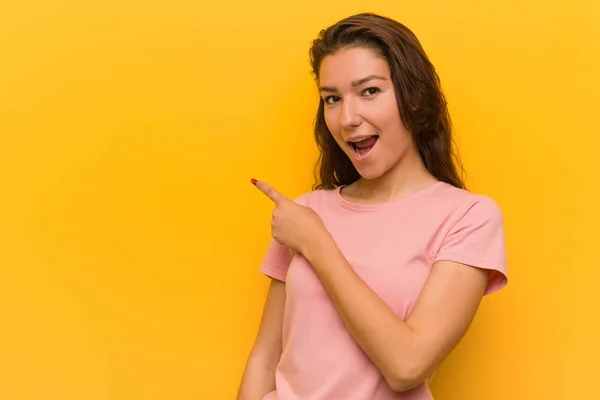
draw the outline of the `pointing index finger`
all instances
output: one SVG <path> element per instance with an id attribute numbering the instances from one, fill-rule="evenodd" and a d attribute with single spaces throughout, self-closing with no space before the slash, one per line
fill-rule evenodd
<path id="1" fill-rule="evenodd" d="M 277 205 L 283 201 L 288 199 L 273 187 L 264 182 L 253 179 L 252 178 L 251 182 Z"/>

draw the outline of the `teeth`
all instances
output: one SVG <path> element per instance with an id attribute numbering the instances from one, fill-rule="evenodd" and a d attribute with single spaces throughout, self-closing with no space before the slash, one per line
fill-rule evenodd
<path id="1" fill-rule="evenodd" d="M 369 139 L 374 136 L 377 136 L 375 135 L 367 137 L 366 137 L 352 141 L 350 142 L 352 143 L 356 143 L 361 142 L 365 140 Z"/>

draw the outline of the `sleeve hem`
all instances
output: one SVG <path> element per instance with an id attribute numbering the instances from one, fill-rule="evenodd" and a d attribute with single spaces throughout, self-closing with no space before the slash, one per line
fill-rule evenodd
<path id="1" fill-rule="evenodd" d="M 259 270 L 259 272 L 271 278 L 273 278 L 281 281 L 284 282 L 286 281 L 286 273 L 281 271 L 278 269 L 267 264 L 263 264 Z"/>
<path id="2" fill-rule="evenodd" d="M 435 257 L 434 262 L 441 261 L 451 261 L 460 263 L 474 267 L 492 271 L 489 281 L 484 294 L 487 295 L 498 291 L 507 285 L 508 280 L 505 266 L 496 262 L 491 262 L 487 260 L 479 258 L 475 256 L 453 253 L 443 253 Z"/>

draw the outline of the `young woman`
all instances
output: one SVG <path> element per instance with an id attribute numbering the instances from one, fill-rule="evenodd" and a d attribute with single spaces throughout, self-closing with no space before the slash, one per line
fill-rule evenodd
<path id="1" fill-rule="evenodd" d="M 239 392 L 238 400 L 432 400 L 427 382 L 439 364 L 460 341 L 474 317 L 483 296 L 501 289 L 507 282 L 502 211 L 491 198 L 466 191 L 458 172 L 452 146 L 450 118 L 437 74 L 413 33 L 400 23 L 378 15 L 362 14 L 344 19 L 320 33 L 310 51 L 312 67 L 321 96 L 315 126 L 316 141 L 320 152 L 320 181 L 314 190 L 291 201 L 264 182 L 252 180 L 275 204 L 272 225 L 273 239 L 260 270 L 272 279 L 258 335 L 248 361 Z"/>

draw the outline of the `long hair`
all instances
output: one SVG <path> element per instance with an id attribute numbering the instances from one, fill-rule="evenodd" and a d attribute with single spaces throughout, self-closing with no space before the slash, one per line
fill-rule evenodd
<path id="1" fill-rule="evenodd" d="M 313 42 L 309 53 L 312 72 L 318 86 L 320 65 L 325 57 L 347 48 L 367 48 L 387 61 L 389 66 L 402 122 L 406 128 L 411 133 L 419 154 L 427 170 L 436 178 L 459 188 L 465 188 L 464 182 L 458 172 L 459 167 L 462 173 L 462 164 L 453 147 L 451 121 L 445 97 L 441 89 L 440 79 L 417 38 L 406 26 L 392 19 L 371 13 L 362 13 L 344 19 L 326 29 L 322 30 Z M 330 189 L 355 182 L 360 176 L 348 157 L 335 141 L 326 124 L 324 114 L 324 102 L 321 97 L 314 125 L 314 132 L 316 143 L 320 153 L 315 169 L 315 189 Z"/>

